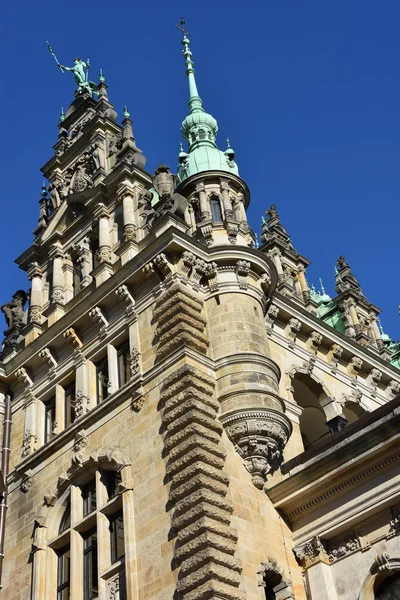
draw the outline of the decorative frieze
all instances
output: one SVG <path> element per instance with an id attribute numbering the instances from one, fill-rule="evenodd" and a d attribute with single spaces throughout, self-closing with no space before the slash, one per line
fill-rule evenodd
<path id="1" fill-rule="evenodd" d="M 283 450 L 291 434 L 292 428 L 291 422 L 285 415 L 271 409 L 249 409 L 244 411 L 235 411 L 222 416 L 221 420 L 228 436 L 234 445 L 236 450 L 243 460 L 246 468 L 252 476 L 253 484 L 259 489 L 263 489 L 268 473 L 277 469 L 283 460 Z"/>

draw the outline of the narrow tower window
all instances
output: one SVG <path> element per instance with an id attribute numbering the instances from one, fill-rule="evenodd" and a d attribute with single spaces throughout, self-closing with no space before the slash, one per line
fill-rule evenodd
<path id="1" fill-rule="evenodd" d="M 222 221 L 222 216 L 220 203 L 219 198 L 218 198 L 214 196 L 210 199 L 211 212 L 212 218 L 213 223 L 221 223 Z"/>

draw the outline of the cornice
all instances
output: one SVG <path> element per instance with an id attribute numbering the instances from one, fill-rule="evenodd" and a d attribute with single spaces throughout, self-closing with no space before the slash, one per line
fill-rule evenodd
<path id="1" fill-rule="evenodd" d="M 337 343 L 350 353 L 361 357 L 372 366 L 378 368 L 392 378 L 400 380 L 400 371 L 389 363 L 378 356 L 367 348 L 358 344 L 350 338 L 337 331 L 325 323 L 302 306 L 289 298 L 280 294 L 278 291 L 275 291 L 272 298 L 272 302 L 282 309 L 301 321 L 312 329 L 324 335 L 332 341 L 332 343 Z"/>

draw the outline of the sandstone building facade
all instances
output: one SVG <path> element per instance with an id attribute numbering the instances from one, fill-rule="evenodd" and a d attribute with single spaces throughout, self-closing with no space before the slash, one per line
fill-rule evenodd
<path id="1" fill-rule="evenodd" d="M 400 597 L 400 508 L 399 439 L 400 345 L 381 332 L 378 308 L 367 299 L 344 257 L 338 259 L 335 299 L 309 288 L 305 275 L 309 261 L 296 250 L 273 205 L 266 213 L 259 248 L 246 216 L 251 193 L 239 174 L 232 147 L 223 152 L 216 145 L 217 121 L 205 111 L 196 87 L 189 41 L 185 33 L 183 45 L 190 92 L 189 113 L 181 126 L 189 151 L 180 150 L 177 176 L 161 164 L 153 175 L 145 171 L 145 157 L 136 144 L 127 107 L 120 125 L 101 76 L 96 100 L 85 90 L 77 95 L 61 121 L 53 156 L 41 169 L 48 183 L 39 200 L 40 213 L 33 244 L 16 260 L 30 280 L 30 293 L 20 290 L 2 308 L 7 324 L 0 364 L 0 398 L 3 415 L 0 523 L 1 597 L 10 600 L 171 600 L 244 600 L 366 600 Z"/>

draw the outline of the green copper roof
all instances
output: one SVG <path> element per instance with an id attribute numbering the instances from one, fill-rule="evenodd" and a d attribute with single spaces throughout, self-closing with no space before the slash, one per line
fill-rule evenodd
<path id="1" fill-rule="evenodd" d="M 212 115 L 205 112 L 202 101 L 198 93 L 192 59 L 192 53 L 189 47 L 190 43 L 185 30 L 182 42 L 184 48 L 183 52 L 186 65 L 186 72 L 189 83 L 189 114 L 182 123 L 181 131 L 184 138 L 188 143 L 188 154 L 181 150 L 179 157 L 178 178 L 179 182 L 196 173 L 209 170 L 218 170 L 227 171 L 238 175 L 238 169 L 234 159 L 234 151 L 229 147 L 225 153 L 219 150 L 215 141 L 218 128 L 217 122 Z"/>

